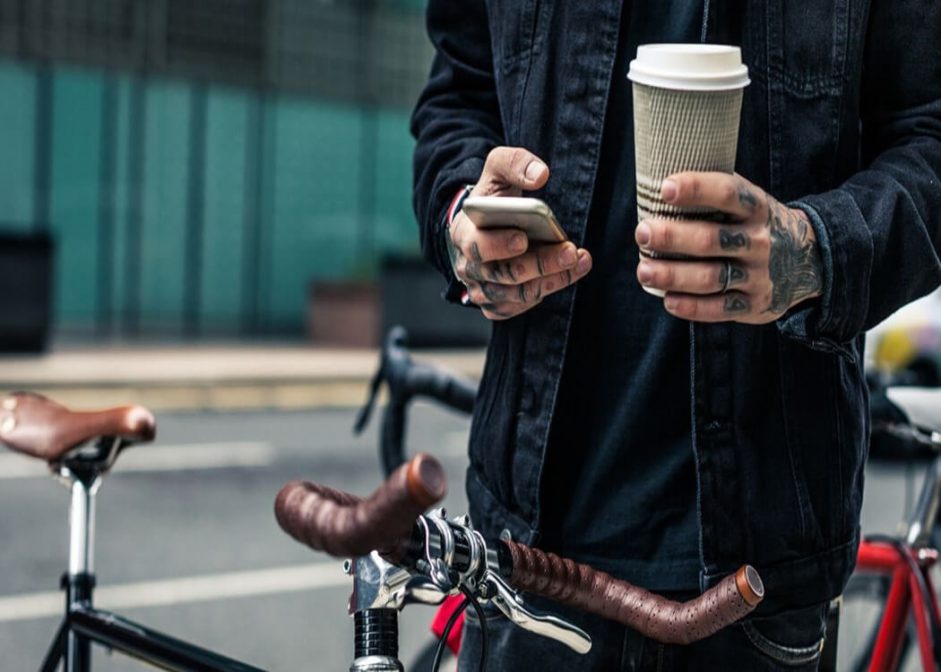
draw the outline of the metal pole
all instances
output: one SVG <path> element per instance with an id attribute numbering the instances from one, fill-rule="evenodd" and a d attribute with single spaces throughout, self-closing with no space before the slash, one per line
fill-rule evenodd
<path id="1" fill-rule="evenodd" d="M 89 485 L 82 480 L 75 477 L 71 485 L 69 575 L 90 574 L 94 571 L 95 497 L 101 483 L 100 477 L 95 476 Z"/>
<path id="2" fill-rule="evenodd" d="M 90 605 L 93 585 L 94 558 L 95 498 L 102 479 L 97 475 L 92 475 L 86 480 L 71 473 L 70 541 L 69 564 L 68 576 L 65 578 L 70 610 L 75 603 L 84 603 Z M 69 629 L 65 660 L 65 672 L 88 672 L 91 668 L 90 641 Z"/>

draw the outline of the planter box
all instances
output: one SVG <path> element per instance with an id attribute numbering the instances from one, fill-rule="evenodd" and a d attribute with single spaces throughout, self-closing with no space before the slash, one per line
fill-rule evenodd
<path id="1" fill-rule="evenodd" d="M 445 280 L 428 262 L 417 256 L 390 256 L 383 259 L 380 272 L 382 300 L 382 333 L 387 333 L 392 326 L 401 325 L 408 331 L 410 347 L 479 347 L 488 344 L 491 330 L 490 322 L 483 317 L 477 309 L 457 305 L 444 301 L 441 295 L 445 287 Z"/>
<path id="2" fill-rule="evenodd" d="M 0 233 L 0 353 L 42 352 L 46 349 L 52 317 L 52 277 L 53 243 L 47 234 L 26 234 Z"/>
<path id="3" fill-rule="evenodd" d="M 311 284 L 308 303 L 307 326 L 309 338 L 316 344 L 345 347 L 374 348 L 378 346 L 380 338 L 379 328 L 379 291 L 373 282 L 333 282 L 319 281 Z"/>

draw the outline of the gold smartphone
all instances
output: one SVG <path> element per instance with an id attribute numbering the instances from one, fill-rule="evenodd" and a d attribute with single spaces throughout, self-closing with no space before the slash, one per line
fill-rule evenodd
<path id="1" fill-rule="evenodd" d="M 569 240 L 548 205 L 538 198 L 524 197 L 470 196 L 463 202 L 462 211 L 480 229 L 507 228 L 517 228 L 525 232 L 530 241 L 536 243 L 558 243 Z"/>

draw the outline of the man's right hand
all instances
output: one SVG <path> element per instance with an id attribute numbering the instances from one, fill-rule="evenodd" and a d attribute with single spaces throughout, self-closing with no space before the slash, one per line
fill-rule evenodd
<path id="1" fill-rule="evenodd" d="M 516 228 L 482 230 L 476 227 L 460 210 L 453 218 L 450 226 L 448 247 L 455 276 L 467 287 L 470 300 L 479 307 L 487 319 L 500 320 L 516 316 L 539 304 L 544 297 L 577 282 L 591 270 L 592 258 L 586 249 L 577 249 L 573 243 L 541 244 L 529 249 L 527 235 Z M 470 194 L 476 196 L 520 196 L 524 190 L 531 191 L 543 187 L 549 178 L 549 168 L 533 154 L 522 148 L 496 147 L 489 153 L 479 180 Z"/>

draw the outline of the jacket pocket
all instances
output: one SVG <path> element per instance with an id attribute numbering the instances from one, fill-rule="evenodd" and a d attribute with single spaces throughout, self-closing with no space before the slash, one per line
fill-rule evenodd
<path id="1" fill-rule="evenodd" d="M 787 612 L 768 618 L 759 618 L 745 621 L 741 625 L 750 644 L 761 653 L 783 667 L 796 667 L 814 664 L 819 660 L 823 649 L 825 626 L 825 606 L 815 606 L 809 608 Z"/>
<path id="2" fill-rule="evenodd" d="M 805 529 L 805 540 L 818 550 L 833 547 L 845 542 L 855 533 L 858 512 L 854 504 L 858 497 L 854 476 L 861 457 L 855 441 L 858 437 L 845 435 L 842 424 L 852 420 L 844 416 L 853 399 L 862 404 L 854 384 L 842 375 L 845 363 L 839 355 L 812 350 L 801 344 L 782 338 L 779 342 L 779 362 L 787 444 L 792 463 L 794 484 L 799 496 Z"/>
<path id="3" fill-rule="evenodd" d="M 807 98 L 838 94 L 841 90 L 846 62 L 850 17 L 850 4 L 854 0 L 770 0 L 767 4 L 768 63 L 767 68 L 770 81 L 778 80 L 791 95 Z"/>
<path id="4" fill-rule="evenodd" d="M 541 40 L 537 34 L 537 19 L 540 0 L 488 0 L 488 11 L 491 34 L 494 68 L 498 75 L 506 73 L 532 57 L 533 53 L 541 48 Z"/>

